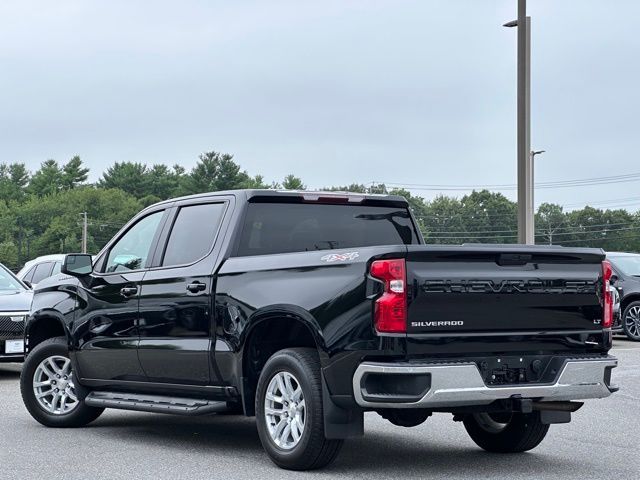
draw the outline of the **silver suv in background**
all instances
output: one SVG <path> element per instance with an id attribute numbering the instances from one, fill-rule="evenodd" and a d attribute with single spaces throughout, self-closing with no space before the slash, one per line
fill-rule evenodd
<path id="1" fill-rule="evenodd" d="M 22 281 L 33 288 L 35 288 L 39 282 L 56 274 L 60 273 L 62 262 L 65 256 L 64 254 L 52 254 L 54 255 L 49 255 L 38 257 L 25 263 L 24 267 L 17 273 L 17 277 Z"/>
<path id="2" fill-rule="evenodd" d="M 0 263 L 0 362 L 18 362 L 24 359 L 24 323 L 32 302 L 33 294 L 24 283 L 17 279 L 13 273 Z"/>

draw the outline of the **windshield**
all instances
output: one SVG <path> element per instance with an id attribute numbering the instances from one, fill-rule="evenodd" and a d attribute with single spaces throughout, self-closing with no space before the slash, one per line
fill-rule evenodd
<path id="1" fill-rule="evenodd" d="M 611 256 L 609 257 L 613 264 L 626 275 L 635 276 L 640 276 L 640 255 L 626 255 L 622 256 Z"/>
<path id="2" fill-rule="evenodd" d="M 5 266 L 0 265 L 0 291 L 5 290 L 24 290 L 24 286 L 20 282 L 11 272 L 4 267 Z"/>

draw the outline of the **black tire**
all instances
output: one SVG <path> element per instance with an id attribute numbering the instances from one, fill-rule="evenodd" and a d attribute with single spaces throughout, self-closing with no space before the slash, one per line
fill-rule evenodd
<path id="1" fill-rule="evenodd" d="M 378 412 L 381 417 L 387 420 L 394 425 L 407 428 L 410 428 L 418 426 L 425 422 L 432 414 L 430 411 L 423 409 L 385 409 Z"/>
<path id="2" fill-rule="evenodd" d="M 23 367 L 20 380 L 22 399 L 31 416 L 40 423 L 48 427 L 69 428 L 85 426 L 99 417 L 105 409 L 86 406 L 82 400 L 71 412 L 63 414 L 54 414 L 47 411 L 38 403 L 33 386 L 34 376 L 38 367 L 42 361 L 51 356 L 60 356 L 69 358 L 67 340 L 63 337 L 56 337 L 44 341 L 35 347 L 33 351 L 28 355 Z"/>
<path id="3" fill-rule="evenodd" d="M 621 321 L 624 333 L 630 340 L 635 341 L 640 341 L 640 326 L 634 324 L 634 332 L 630 331 L 631 325 L 627 325 L 627 316 L 632 308 L 637 311 L 640 307 L 640 301 L 635 301 L 627 305 L 622 316 Z"/>
<path id="4" fill-rule="evenodd" d="M 343 444 L 343 440 L 329 440 L 325 438 L 324 428 L 321 375 L 319 356 L 315 350 L 308 348 L 285 349 L 276 353 L 268 360 L 261 373 L 258 383 L 256 397 L 256 417 L 258 433 L 263 447 L 273 462 L 281 468 L 300 471 L 318 469 L 330 464 L 337 456 Z M 282 449 L 273 441 L 269 432 L 265 415 L 265 399 L 270 380 L 280 372 L 286 372 L 291 374 L 298 380 L 304 396 L 305 404 L 305 417 L 304 428 L 298 444 L 289 450 Z"/>
<path id="5" fill-rule="evenodd" d="M 539 411 L 527 414 L 515 413 L 505 418 L 500 418 L 501 415 L 491 415 L 499 422 L 506 423 L 506 426 L 499 431 L 492 431 L 483 425 L 482 417 L 475 415 L 468 415 L 464 420 L 464 426 L 472 440 L 480 447 L 489 452 L 506 453 L 518 453 L 530 450 L 538 446 L 545 437 L 550 425 L 541 423 Z"/>

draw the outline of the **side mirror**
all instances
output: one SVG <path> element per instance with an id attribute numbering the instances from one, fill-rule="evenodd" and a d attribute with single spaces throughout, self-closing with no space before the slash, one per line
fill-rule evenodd
<path id="1" fill-rule="evenodd" d="M 617 275 L 613 274 L 613 276 L 612 274 L 609 281 L 610 283 L 610 285 L 615 285 L 615 284 L 619 279 Z"/>
<path id="2" fill-rule="evenodd" d="M 28 281 L 24 280 L 22 281 L 28 288 L 33 290 L 33 285 Z"/>
<path id="3" fill-rule="evenodd" d="M 92 256 L 88 254 L 69 254 L 65 256 L 61 269 L 61 273 L 73 276 L 80 277 L 86 276 L 92 273 L 93 269 L 92 264 Z"/>

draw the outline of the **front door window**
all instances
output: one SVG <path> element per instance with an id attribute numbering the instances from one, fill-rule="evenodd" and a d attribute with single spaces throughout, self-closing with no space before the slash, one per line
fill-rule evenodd
<path id="1" fill-rule="evenodd" d="M 151 254 L 150 249 L 155 235 L 163 215 L 164 211 L 159 211 L 145 217 L 132 226 L 111 248 L 104 270 L 104 273 L 123 272 L 145 268 Z"/>

